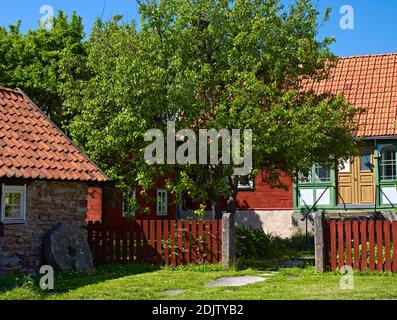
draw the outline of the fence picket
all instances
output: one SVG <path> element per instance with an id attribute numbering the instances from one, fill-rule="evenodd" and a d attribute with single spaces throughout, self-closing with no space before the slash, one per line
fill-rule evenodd
<path id="1" fill-rule="evenodd" d="M 149 221 L 147 220 L 143 220 L 143 227 L 142 232 L 143 230 L 142 239 L 143 237 L 142 246 L 142 261 L 145 263 L 150 263 L 150 261 L 148 251 L 148 246 L 149 228 Z"/>
<path id="2" fill-rule="evenodd" d="M 203 264 L 205 260 L 204 257 L 204 238 L 205 240 L 204 234 L 203 227 L 204 229 L 203 221 L 201 220 L 199 220 L 198 227 L 199 249 L 200 264 Z"/>
<path id="3" fill-rule="evenodd" d="M 385 220 L 383 223 L 384 228 L 383 229 L 384 233 L 385 251 L 385 265 L 384 270 L 390 272 L 391 270 L 391 255 L 390 236 L 390 222 L 389 220 Z"/>
<path id="4" fill-rule="evenodd" d="M 213 220 L 211 225 L 211 229 L 212 247 L 212 263 L 217 263 L 218 259 L 218 255 L 217 244 L 218 246 L 217 239 L 217 233 L 218 227 L 217 229 L 218 220 Z"/>
<path id="5" fill-rule="evenodd" d="M 155 227 L 155 220 L 150 220 L 150 224 L 149 241 L 149 261 L 151 264 L 155 264 L 156 263 L 155 258 L 156 247 L 155 246 L 155 238 L 156 234 Z"/>
<path id="6" fill-rule="evenodd" d="M 364 219 L 360 221 L 360 223 L 361 243 L 361 270 L 366 270 L 368 265 L 367 262 L 367 224 L 365 219 Z"/>
<path id="7" fill-rule="evenodd" d="M 374 221 L 372 219 L 368 222 L 368 226 L 369 246 L 369 257 L 370 261 L 369 266 L 370 270 L 375 270 L 375 234 Z"/>
<path id="8" fill-rule="evenodd" d="M 167 267 L 170 263 L 169 254 L 170 253 L 169 246 L 170 248 L 169 231 L 169 220 L 164 219 L 163 221 L 162 219 L 163 225 L 164 244 L 163 248 L 164 258 L 164 263 Z"/>
<path id="9" fill-rule="evenodd" d="M 172 266 L 176 266 L 176 235 L 175 226 L 175 222 L 176 221 L 172 220 L 170 222 L 170 231 L 171 247 L 170 252 L 171 250 L 171 264 Z"/>
<path id="10" fill-rule="evenodd" d="M 344 229 L 346 237 L 346 265 L 352 266 L 352 248 L 351 229 L 351 222 L 350 220 L 346 220 L 345 222 Z"/>
<path id="11" fill-rule="evenodd" d="M 395 272 L 397 272 L 397 221 L 393 221 L 392 224 L 392 228 L 393 254 L 393 267 L 392 271 Z"/>
<path id="12" fill-rule="evenodd" d="M 196 264 L 197 262 L 197 221 L 193 221 L 191 225 L 191 238 L 192 240 L 191 245 L 191 263 Z"/>
<path id="13" fill-rule="evenodd" d="M 344 260 L 344 222 L 343 220 L 339 220 L 337 223 L 338 242 L 338 267 L 340 268 L 345 265 Z"/>
<path id="14" fill-rule="evenodd" d="M 120 226 L 114 225 L 113 229 L 115 248 L 115 261 L 116 263 L 120 263 L 121 262 L 120 255 L 120 249 L 121 251 L 120 245 L 121 241 Z"/>
<path id="15" fill-rule="evenodd" d="M 162 224 L 162 220 L 157 220 L 156 231 L 156 257 L 155 262 L 158 264 L 162 264 L 163 258 L 161 257 L 163 257 L 162 253 L 163 243 L 162 243 L 164 238 L 163 235 Z"/>
<path id="16" fill-rule="evenodd" d="M 130 228 L 128 230 L 128 238 L 129 248 L 128 252 L 129 256 L 128 263 L 134 263 L 135 261 L 135 243 L 136 239 L 135 232 L 137 224 L 136 223 L 132 223 Z"/>
<path id="17" fill-rule="evenodd" d="M 377 262 L 376 267 L 377 271 L 383 271 L 383 232 L 382 227 L 383 221 L 381 220 L 377 220 L 376 223 L 376 232 L 377 252 Z"/>
<path id="18" fill-rule="evenodd" d="M 206 220 L 205 223 L 205 237 L 206 255 L 206 260 L 205 258 L 206 263 L 211 263 L 211 233 L 210 226 L 211 222 L 208 220 Z"/>
<path id="19" fill-rule="evenodd" d="M 335 220 L 331 220 L 330 223 L 330 228 L 331 246 L 331 269 L 334 270 L 336 269 L 336 228 L 336 222 Z"/>
<path id="20" fill-rule="evenodd" d="M 354 269 L 359 270 L 360 270 L 360 246 L 359 227 L 359 222 L 356 218 L 353 222 L 353 229 L 354 255 Z"/>
<path id="21" fill-rule="evenodd" d="M 182 265 L 183 263 L 183 226 L 182 221 L 178 221 L 177 226 L 177 235 L 178 243 L 178 256 L 177 263 L 178 265 Z"/>
<path id="22" fill-rule="evenodd" d="M 187 264 L 191 263 L 190 262 L 190 223 L 189 221 L 185 221 L 184 224 L 184 230 L 185 228 L 183 235 L 184 233 L 184 262 Z"/>
<path id="23" fill-rule="evenodd" d="M 186 263 L 217 263 L 221 261 L 221 254 L 222 228 L 221 221 L 216 220 L 210 221 L 197 221 L 153 220 L 136 220 L 136 221 L 120 224 L 116 224 L 88 223 L 87 228 L 88 242 L 91 248 L 95 264 L 97 265 L 104 262 L 109 263 L 120 263 L 124 264 L 129 263 L 146 263 L 170 265 L 180 265 Z"/>
<path id="24" fill-rule="evenodd" d="M 136 262 L 141 264 L 145 262 L 144 261 L 143 256 L 144 258 L 143 249 L 143 237 L 144 239 L 143 232 L 143 222 L 142 220 L 138 220 L 136 224 L 136 231 L 135 229 L 136 239 L 135 243 L 136 247 Z"/>

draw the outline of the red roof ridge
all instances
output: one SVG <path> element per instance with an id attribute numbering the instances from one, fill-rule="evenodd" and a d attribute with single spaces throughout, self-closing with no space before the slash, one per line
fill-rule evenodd
<path id="1" fill-rule="evenodd" d="M 371 57 L 388 56 L 397 56 L 397 52 L 390 52 L 392 53 L 387 53 L 369 54 L 360 55 L 342 56 L 338 56 L 338 59 L 346 59 L 363 58 Z"/>
<path id="2" fill-rule="evenodd" d="M 21 94 L 22 93 L 18 91 L 18 87 L 17 89 L 13 89 L 6 87 L 4 87 L 0 85 L 0 90 L 6 91 L 10 91 L 12 92 Z"/>
<path id="3" fill-rule="evenodd" d="M 341 57 L 337 57 L 335 65 L 332 65 L 329 74 L 325 79 L 305 78 L 302 83 L 303 87 L 303 91 L 312 91 L 315 93 L 328 93 L 336 95 L 342 94 L 349 103 L 353 106 L 364 111 L 356 116 L 358 128 L 357 132 L 352 133 L 358 137 L 370 137 L 397 136 L 397 53 L 383 53 L 358 56 Z"/>
<path id="4" fill-rule="evenodd" d="M 105 180 L 110 180 L 106 173 L 103 172 L 88 156 L 59 128 L 36 104 L 24 93 L 22 89 L 18 88 L 15 89 L 14 92 L 24 95 L 23 96 L 38 112 L 42 114 L 51 125 L 69 142 L 86 160 L 95 167 L 95 169 L 99 171 L 105 178 Z"/>

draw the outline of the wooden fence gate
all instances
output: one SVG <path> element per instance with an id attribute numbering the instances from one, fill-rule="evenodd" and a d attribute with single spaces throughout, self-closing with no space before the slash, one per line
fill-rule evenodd
<path id="1" fill-rule="evenodd" d="M 88 241 L 92 251 L 95 264 L 110 263 L 127 263 L 169 265 L 173 266 L 191 263 L 195 264 L 214 263 L 222 262 L 222 220 L 205 221 L 187 220 L 183 221 L 167 220 L 137 220 L 126 223 L 116 224 L 88 223 L 87 229 L 88 233 Z"/>
<path id="2" fill-rule="evenodd" d="M 343 219 L 322 219 L 323 237 L 323 247 L 321 250 L 316 244 L 316 251 L 323 250 L 324 265 L 325 269 L 332 270 L 336 270 L 343 266 L 350 265 L 353 269 L 362 271 L 367 270 L 397 272 L 397 221 L 393 221 L 383 218 L 379 218 L 359 217 L 361 218 Z M 316 264 L 317 262 L 317 256 L 318 252 L 316 252 Z"/>

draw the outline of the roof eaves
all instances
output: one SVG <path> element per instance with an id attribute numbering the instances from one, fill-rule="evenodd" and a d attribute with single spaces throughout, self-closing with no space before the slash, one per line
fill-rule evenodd
<path id="1" fill-rule="evenodd" d="M 58 132 L 79 152 L 80 152 L 82 156 L 94 166 L 103 177 L 105 179 L 97 179 L 92 181 L 96 181 L 103 182 L 110 181 L 110 179 L 83 151 L 62 131 L 41 109 L 29 98 L 29 96 L 24 93 L 22 89 L 18 88 L 15 89 L 17 90 L 10 90 L 23 95 L 26 100 L 41 114 L 45 117 L 47 121 L 49 121 L 51 125 L 55 127 Z M 10 89 L 5 89 L 8 90 Z"/>

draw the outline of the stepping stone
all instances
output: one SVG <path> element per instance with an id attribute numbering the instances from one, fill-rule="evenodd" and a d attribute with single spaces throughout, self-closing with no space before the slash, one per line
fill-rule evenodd
<path id="1" fill-rule="evenodd" d="M 265 277 L 273 276 L 277 273 L 262 273 L 258 275 Z"/>
<path id="2" fill-rule="evenodd" d="M 277 266 L 280 267 L 292 268 L 293 267 L 301 267 L 305 266 L 305 263 L 301 261 L 287 261 L 285 262 L 281 262 L 277 263 Z"/>
<path id="3" fill-rule="evenodd" d="M 205 285 L 205 287 L 214 287 L 233 286 L 242 286 L 253 283 L 261 282 L 267 280 L 266 278 L 254 276 L 237 276 L 233 277 L 225 277 L 219 278 L 210 282 Z"/>
<path id="4" fill-rule="evenodd" d="M 164 294 L 172 296 L 181 294 L 185 292 L 187 290 L 167 290 L 162 292 L 164 293 Z"/>
<path id="5" fill-rule="evenodd" d="M 304 277 L 300 276 L 288 276 L 287 279 L 301 279 Z"/>

